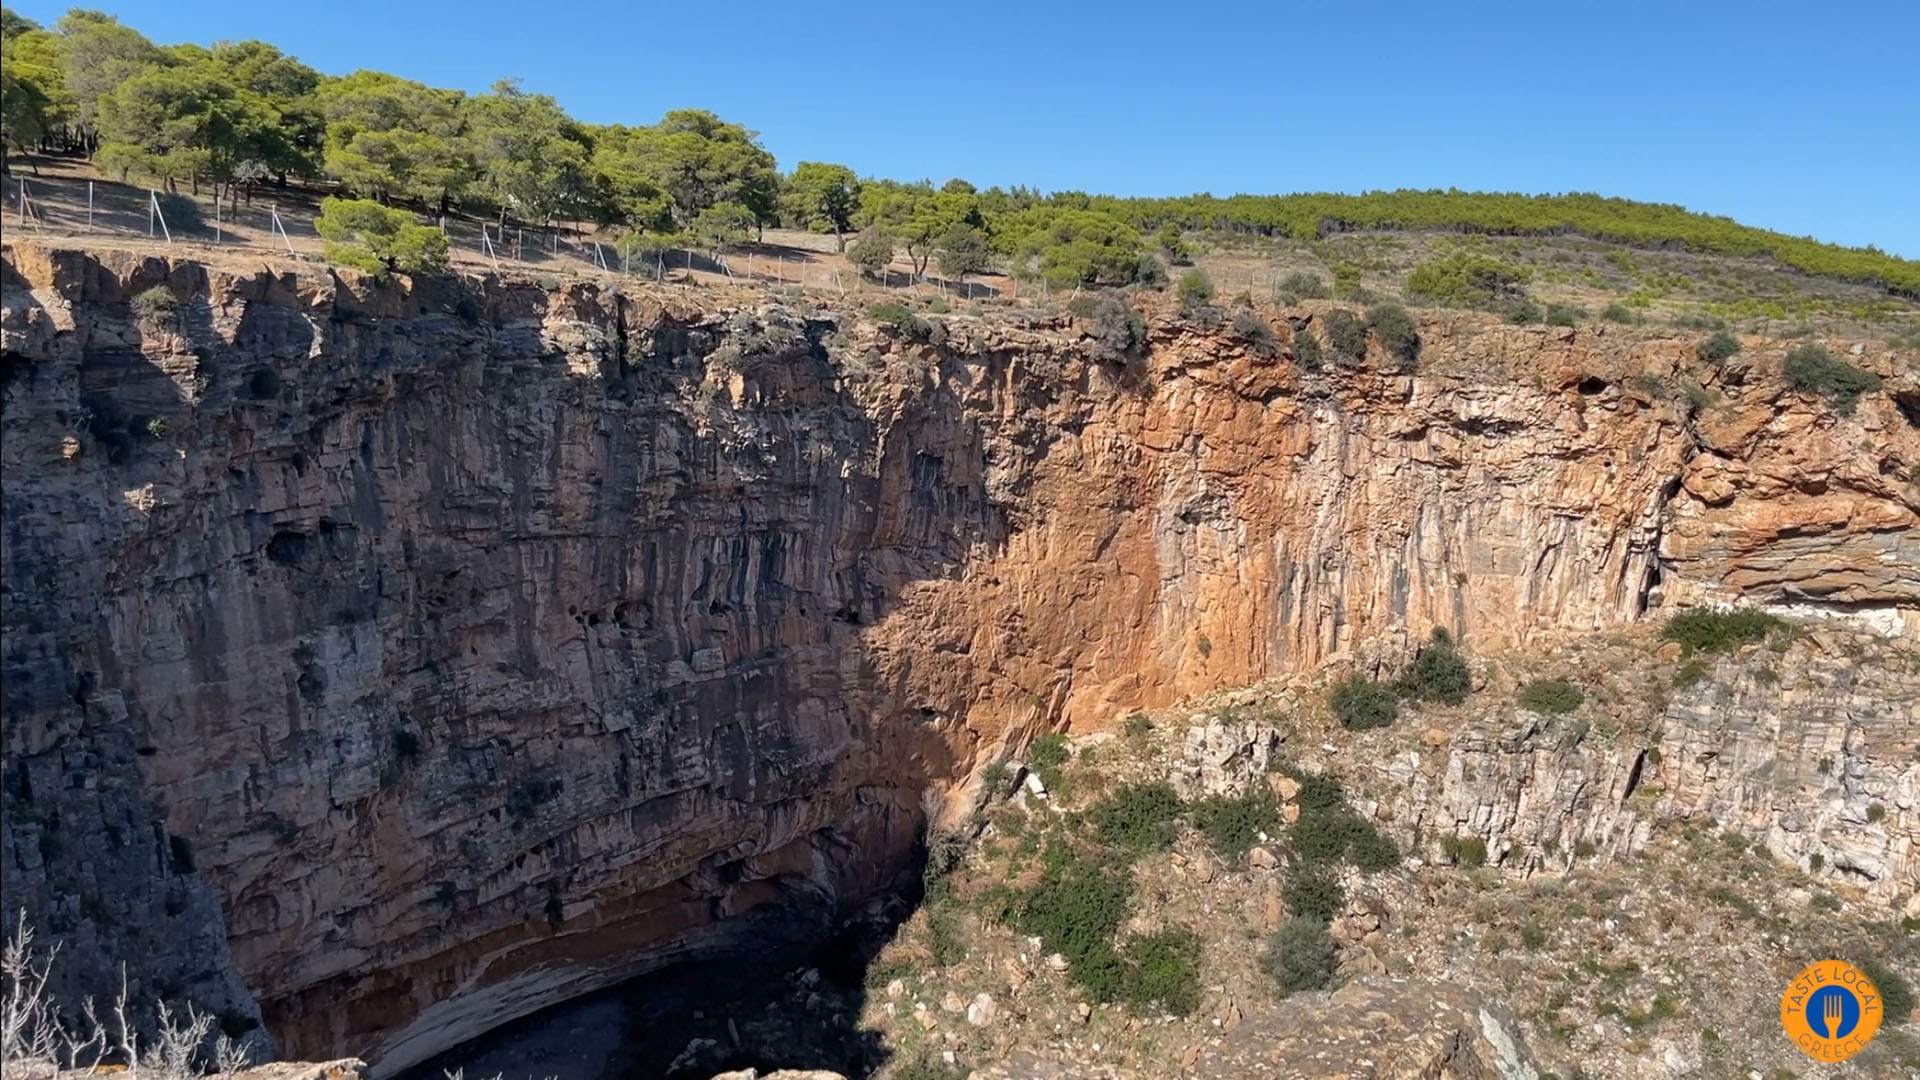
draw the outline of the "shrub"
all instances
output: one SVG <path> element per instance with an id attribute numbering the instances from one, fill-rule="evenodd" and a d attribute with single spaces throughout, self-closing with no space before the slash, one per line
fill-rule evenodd
<path id="1" fill-rule="evenodd" d="M 950 968 L 964 961 L 968 952 L 966 933 L 960 922 L 961 915 L 949 902 L 931 907 L 928 912 L 929 951 L 934 965 L 939 968 Z"/>
<path id="2" fill-rule="evenodd" d="M 1606 321 L 1624 324 L 1638 324 L 1641 320 L 1640 315 L 1624 303 L 1618 301 L 1614 301 L 1607 304 L 1601 311 L 1601 318 Z"/>
<path id="3" fill-rule="evenodd" d="M 1309 330 L 1302 328 L 1293 333 L 1292 344 L 1295 357 L 1303 369 L 1310 372 L 1319 372 L 1324 366 L 1322 349 L 1318 338 Z"/>
<path id="4" fill-rule="evenodd" d="M 1322 866 L 1300 866 L 1291 870 L 1282 886 L 1282 897 L 1290 916 L 1313 920 L 1318 925 L 1325 925 L 1338 915 L 1345 904 L 1344 888 L 1329 868 Z"/>
<path id="5" fill-rule="evenodd" d="M 1516 325 L 1527 325 L 1539 323 L 1543 320 L 1544 314 L 1538 304 L 1529 297 L 1521 296 L 1499 304 L 1496 308 L 1507 321 Z"/>
<path id="6" fill-rule="evenodd" d="M 1702 341 L 1696 348 L 1701 359 L 1713 363 L 1720 363 L 1741 351 L 1741 343 L 1735 336 L 1724 330 L 1720 330 Z"/>
<path id="7" fill-rule="evenodd" d="M 1161 228 L 1156 237 L 1156 244 L 1165 255 L 1170 264 L 1178 266 L 1191 264 L 1191 251 L 1185 242 L 1180 228 L 1176 223 L 1168 222 Z"/>
<path id="8" fill-rule="evenodd" d="M 1696 311 L 1689 311 L 1676 316 L 1673 321 L 1675 326 L 1684 329 L 1703 331 L 1725 331 L 1728 327 L 1724 319 Z"/>
<path id="9" fill-rule="evenodd" d="M 1164 782 L 1124 785 L 1091 809 L 1090 814 L 1102 841 L 1132 855 L 1170 848 L 1175 835 L 1174 822 L 1183 809 L 1181 800 L 1170 785 Z"/>
<path id="10" fill-rule="evenodd" d="M 1336 298 L 1365 303 L 1369 293 L 1362 284 L 1363 276 L 1362 268 L 1354 264 L 1344 263 L 1331 267 L 1333 275 L 1332 293 Z"/>
<path id="11" fill-rule="evenodd" d="M 1572 305 L 1561 303 L 1554 303 L 1547 306 L 1544 316 L 1544 322 L 1549 326 L 1572 327 L 1580 320 L 1587 317 L 1585 310 Z"/>
<path id="12" fill-rule="evenodd" d="M 868 229 L 860 233 L 846 251 L 846 257 L 865 278 L 879 278 L 892 262 L 894 255 L 894 244 L 891 236 L 879 229 Z"/>
<path id="13" fill-rule="evenodd" d="M 1256 790 L 1237 798 L 1213 796 L 1193 806 L 1193 822 L 1205 837 L 1211 849 L 1222 858 L 1234 863 L 1241 861 L 1262 833 L 1272 834 L 1281 823 L 1280 807 L 1267 792 Z"/>
<path id="14" fill-rule="evenodd" d="M 1329 698 L 1329 705 L 1339 723 L 1348 730 L 1357 731 L 1385 727 L 1392 723 L 1397 709 L 1397 697 L 1392 687 L 1366 678 L 1355 672 L 1334 686 Z"/>
<path id="15" fill-rule="evenodd" d="M 1462 307 L 1487 307 L 1500 300 L 1524 295 L 1524 287 L 1531 279 L 1530 271 L 1482 254 L 1460 251 L 1441 259 L 1415 266 L 1406 279 L 1405 290 L 1409 297 L 1440 305 Z"/>
<path id="16" fill-rule="evenodd" d="M 1190 313 L 1208 305 L 1214 296 L 1214 286 L 1205 271 L 1196 268 L 1188 271 L 1180 277 L 1176 290 L 1176 294 L 1183 312 Z"/>
<path id="17" fill-rule="evenodd" d="M 1155 728 L 1150 718 L 1145 712 L 1135 712 L 1127 717 L 1123 724 L 1123 731 L 1126 737 L 1133 740 L 1143 739 Z"/>
<path id="18" fill-rule="evenodd" d="M 1444 628 L 1434 627 L 1428 644 L 1419 650 L 1412 668 L 1398 681 L 1397 688 L 1402 696 L 1423 701 L 1437 701 L 1456 706 L 1464 701 L 1471 689 L 1471 674 L 1463 657 Z"/>
<path id="19" fill-rule="evenodd" d="M 1336 364 L 1343 367 L 1359 367 L 1364 364 L 1366 353 L 1366 326 L 1353 312 L 1336 308 L 1325 315 L 1323 324 L 1326 331 L 1327 341 Z"/>
<path id="20" fill-rule="evenodd" d="M 1580 689 L 1564 678 L 1532 680 L 1522 686 L 1517 696 L 1517 702 L 1521 707 L 1546 715 L 1561 715 L 1572 712 L 1584 702 L 1584 695 Z"/>
<path id="21" fill-rule="evenodd" d="M 1866 812 L 1866 820 L 1870 823 L 1877 823 L 1883 821 L 1886 816 L 1886 808 L 1884 804 L 1875 802 L 1869 805 Z"/>
<path id="22" fill-rule="evenodd" d="M 173 320 L 181 304 L 169 286 L 157 285 L 138 293 L 130 303 L 137 317 L 144 322 L 158 324 Z"/>
<path id="23" fill-rule="evenodd" d="M 1696 652 L 1715 653 L 1730 653 L 1745 643 L 1762 641 L 1775 632 L 1785 628 L 1785 623 L 1776 617 L 1751 609 L 1724 611 L 1696 607 L 1681 611 L 1669 618 L 1662 630 L 1661 638 L 1681 644 L 1683 657 L 1692 657 Z"/>
<path id="24" fill-rule="evenodd" d="M 872 305 L 868 311 L 869 316 L 877 323 L 903 330 L 910 330 L 919 320 L 912 310 L 900 302 L 888 301 Z"/>
<path id="25" fill-rule="evenodd" d="M 1882 384 L 1879 377 L 1833 357 L 1823 345 L 1806 344 L 1794 348 L 1786 357 L 1784 372 L 1788 384 L 1798 390 L 1817 394 L 1828 399 L 1838 413 L 1851 416 L 1862 393 L 1876 389 Z"/>
<path id="26" fill-rule="evenodd" d="M 1329 291 L 1325 282 L 1319 275 L 1308 272 L 1295 271 L 1286 275 L 1275 285 L 1275 298 L 1285 303 L 1296 304 L 1305 299 L 1323 299 L 1329 297 Z"/>
<path id="27" fill-rule="evenodd" d="M 1170 929 L 1136 936 L 1127 940 L 1122 956 L 1125 965 L 1124 1000 L 1139 1010 L 1155 1005 L 1176 1016 L 1189 1016 L 1198 1006 L 1200 998 L 1201 942 L 1192 930 Z"/>
<path id="28" fill-rule="evenodd" d="M 1906 1022 L 1916 1005 L 1915 993 L 1909 981 L 1896 971 L 1877 960 L 1864 958 L 1855 961 L 1853 966 L 1870 979 L 1881 995 L 1883 1010 L 1882 1014 L 1888 1024 L 1899 1024 Z"/>
<path id="29" fill-rule="evenodd" d="M 1485 840 L 1477 836 L 1449 836 L 1442 839 L 1442 852 L 1454 864 L 1469 868 L 1475 868 L 1484 865 L 1487 859 L 1488 853 Z"/>
<path id="30" fill-rule="evenodd" d="M 1095 355 L 1102 360 L 1119 361 L 1141 354 L 1147 346 L 1148 328 L 1144 317 L 1123 295 L 1109 291 L 1099 291 L 1077 297 L 1069 303 L 1069 311 L 1086 324 L 1083 329 L 1092 339 Z"/>
<path id="31" fill-rule="evenodd" d="M 1156 290 L 1164 288 L 1169 280 L 1166 267 L 1158 256 L 1150 252 L 1141 252 L 1132 271 L 1131 283 L 1143 287 Z"/>
<path id="32" fill-rule="evenodd" d="M 1235 310 L 1231 324 L 1235 335 L 1245 342 L 1254 354 L 1261 357 L 1272 357 L 1276 350 L 1276 338 L 1270 326 L 1251 307 L 1242 307 Z"/>
<path id="33" fill-rule="evenodd" d="M 1344 805 L 1333 808 L 1309 809 L 1304 807 L 1291 832 L 1293 851 L 1302 866 L 1312 868 L 1349 860 L 1362 871 L 1377 872 L 1398 864 L 1400 855 L 1396 845 Z"/>
<path id="34" fill-rule="evenodd" d="M 324 240 L 327 259 L 377 275 L 396 273 L 416 274 L 442 271 L 448 263 L 448 240 L 436 227 L 416 224 L 408 212 L 383 206 L 371 200 L 330 197 L 323 200 L 313 226 Z"/>
<path id="35" fill-rule="evenodd" d="M 1130 877 L 1091 859 L 1057 847 L 1048 851 L 1047 868 L 1039 882 L 1016 898 L 1011 921 L 1021 932 L 1040 937 L 1047 952 L 1058 952 L 1069 961 L 1069 979 L 1087 990 L 1095 1001 L 1115 1001 L 1122 996 L 1125 968 L 1113 944 L 1114 934 L 1131 913 L 1133 890 Z"/>
<path id="36" fill-rule="evenodd" d="M 1281 995 L 1322 989 L 1329 985 L 1335 972 L 1337 955 L 1336 946 L 1324 922 L 1296 916 L 1286 921 L 1270 939 L 1260 961 L 1262 969 L 1275 980 Z"/>
<path id="37" fill-rule="evenodd" d="M 1354 866 L 1363 872 L 1375 873 L 1391 869 L 1399 864 L 1401 855 L 1397 845 L 1388 837 L 1378 831 L 1372 824 L 1355 817 L 1348 855 Z"/>
<path id="38" fill-rule="evenodd" d="M 1034 739 L 1028 750 L 1029 762 L 1036 770 L 1058 768 L 1069 760 L 1071 753 L 1064 735 L 1057 733 L 1049 733 Z"/>
<path id="39" fill-rule="evenodd" d="M 1401 372 L 1412 372 L 1416 366 L 1421 342 L 1414 321 L 1404 308 L 1395 303 L 1383 302 L 1369 307 L 1366 318 L 1367 326 L 1378 336 L 1387 352 L 1398 360 Z"/>

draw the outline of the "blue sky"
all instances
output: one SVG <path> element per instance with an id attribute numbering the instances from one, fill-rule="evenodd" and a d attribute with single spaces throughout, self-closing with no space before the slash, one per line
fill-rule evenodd
<path id="1" fill-rule="evenodd" d="M 784 168 L 802 159 L 840 161 L 865 174 L 1140 195 L 1430 187 L 1547 192 L 1578 190 L 1674 203 L 1799 235 L 1920 256 L 1920 1 L 1852 0 L 1809 5 L 1760 0 L 1612 0 L 1608 3 L 1406 0 L 928 4 L 905 2 L 506 3 L 499 0 L 338 0 L 324 5 L 196 0 L 93 0 L 160 42 L 264 38 L 331 74 L 366 66 L 472 92 L 511 75 L 588 121 L 647 123 L 670 107 L 704 107 L 759 131 Z M 30 1 L 10 6 L 49 23 L 69 5 Z"/>

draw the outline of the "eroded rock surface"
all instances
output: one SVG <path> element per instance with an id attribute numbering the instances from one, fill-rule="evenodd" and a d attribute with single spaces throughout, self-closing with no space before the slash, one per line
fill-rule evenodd
<path id="1" fill-rule="evenodd" d="M 1634 373 L 1676 371 L 1691 346 L 1562 330 L 1425 326 L 1428 376 L 1298 371 L 1177 320 L 1156 320 L 1151 355 L 1128 365 L 1090 359 L 1071 320 L 940 322 L 936 346 L 835 311 L 785 310 L 754 297 L 455 282 L 386 285 L 11 245 L 5 266 L 6 904 L 70 911 L 106 954 L 155 959 L 140 978 L 251 988 L 284 1053 L 318 1059 L 362 1053 L 383 1075 L 514 1016 L 685 956 L 812 932 L 888 888 L 910 861 L 924 787 L 949 788 L 1046 727 L 1101 727 L 1134 709 L 1293 670 L 1439 624 L 1488 649 L 1635 620 L 1656 593 L 1870 608 L 1905 626 L 1914 607 L 1920 434 L 1887 395 L 1870 396 L 1846 418 L 1758 373 L 1721 387 L 1726 421 L 1628 385 Z M 66 827 L 70 795 L 97 775 L 124 785 L 132 833 L 86 823 L 84 844 L 184 878 L 182 912 L 44 841 Z M 184 300 L 177 321 L 143 326 L 128 298 L 162 283 Z M 219 900 L 232 960 L 180 944 L 219 930 L 198 889 Z M 1912 865 L 1878 849 L 1846 856 L 1904 874 Z M 109 925 L 85 910 L 89 893 L 128 917 Z"/>

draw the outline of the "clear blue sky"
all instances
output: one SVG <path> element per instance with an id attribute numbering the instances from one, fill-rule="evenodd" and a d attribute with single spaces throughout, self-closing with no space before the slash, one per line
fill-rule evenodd
<path id="1" fill-rule="evenodd" d="M 1267 192 L 1423 187 L 1550 192 L 1581 190 L 1678 204 L 1778 230 L 1920 258 L 1920 0 L 1673 0 L 1594 3 L 1418 0 L 1022 3 L 806 2 L 580 3 L 485 0 L 338 0 L 323 4 L 236 0 L 94 0 L 161 43 L 261 37 L 331 74 L 368 67 L 475 92 L 510 74 L 590 122 L 650 123 L 669 107 L 704 107 L 758 131 L 785 169 L 801 159 L 842 161 L 864 174 L 1135 194 Z M 70 5 L 31 0 L 10 6 L 49 23 Z"/>

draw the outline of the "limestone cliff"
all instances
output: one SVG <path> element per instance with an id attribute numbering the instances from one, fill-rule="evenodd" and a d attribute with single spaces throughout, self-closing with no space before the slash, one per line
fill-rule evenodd
<path id="1" fill-rule="evenodd" d="M 923 788 L 949 789 L 1041 728 L 1095 728 L 1135 708 L 1318 664 L 1360 646 L 1441 623 L 1489 649 L 1632 621 L 1659 597 L 1801 602 L 1916 626 L 1920 442 L 1920 378 L 1877 351 L 1855 359 L 1893 380 L 1846 417 L 1776 381 L 1773 346 L 1755 341 L 1744 366 L 1694 374 L 1719 401 L 1696 409 L 1675 381 L 1698 364 L 1687 341 L 1432 321 L 1419 374 L 1313 372 L 1166 313 L 1155 316 L 1145 357 L 1098 360 L 1069 317 L 948 317 L 920 332 L 752 296 L 485 281 L 385 284 L 13 245 L 5 263 L 6 905 L 67 910 L 86 934 L 227 996 L 243 1015 L 249 989 L 286 1055 L 364 1054 L 385 1074 L 509 1018 L 688 955 L 814 932 L 910 870 Z M 86 850 L 115 851 L 131 869 L 102 873 L 63 840 L 91 785 L 113 785 L 136 829 L 87 823 Z M 159 285 L 179 306 L 142 319 L 129 300 Z M 179 880 L 179 904 L 140 884 L 165 871 Z M 219 941 L 231 949 L 182 949 L 175 925 Z"/>

